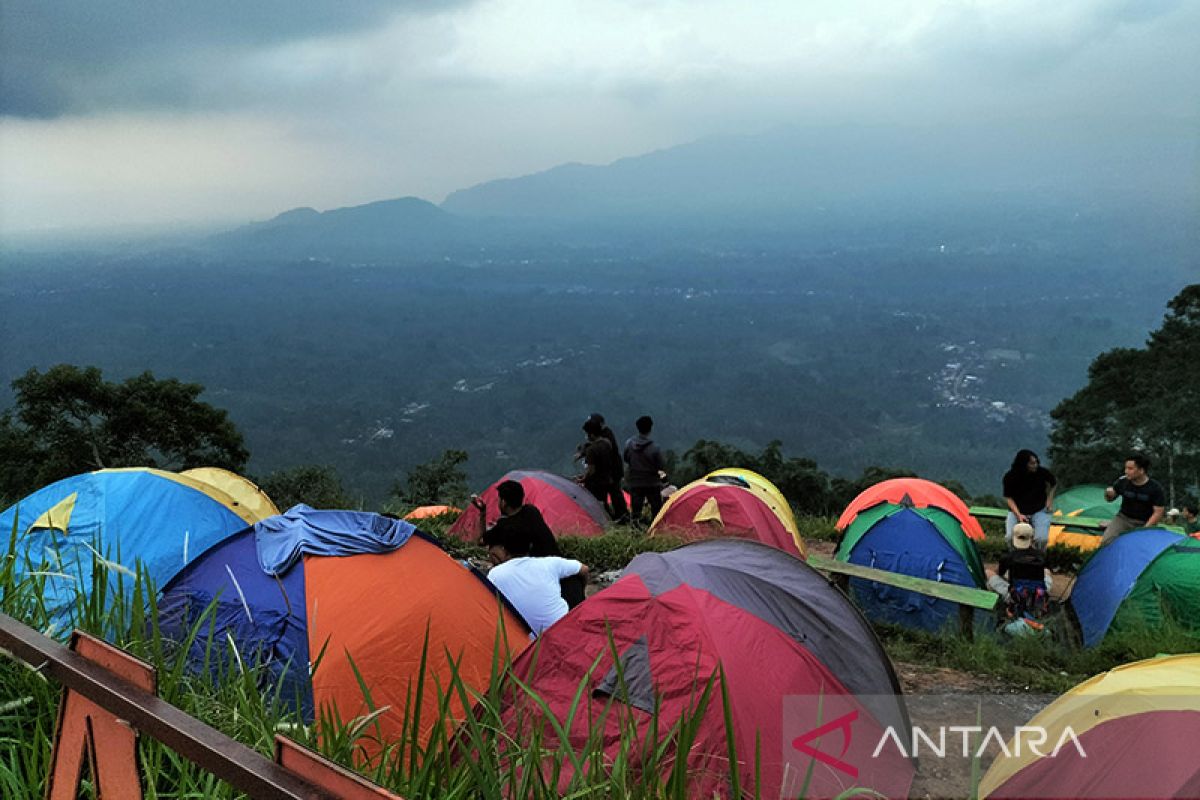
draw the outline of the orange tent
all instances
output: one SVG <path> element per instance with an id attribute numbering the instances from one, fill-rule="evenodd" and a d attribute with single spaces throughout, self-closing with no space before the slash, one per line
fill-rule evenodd
<path id="1" fill-rule="evenodd" d="M 896 478 L 877 483 L 860 493 L 845 509 L 836 524 L 837 530 L 845 530 L 860 512 L 883 503 L 891 503 L 922 508 L 938 508 L 956 518 L 969 538 L 979 540 L 986 538 L 978 521 L 971 515 L 968 507 L 958 496 L 941 485 L 919 478 Z"/>
<path id="2" fill-rule="evenodd" d="M 458 515 L 462 513 L 462 509 L 449 505 L 429 505 L 417 507 L 403 516 L 404 520 L 416 520 L 447 515 Z"/>

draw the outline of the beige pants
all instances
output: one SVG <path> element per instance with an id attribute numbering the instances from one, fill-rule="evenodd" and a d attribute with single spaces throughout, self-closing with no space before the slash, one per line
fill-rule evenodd
<path id="1" fill-rule="evenodd" d="M 1146 520 L 1138 521 L 1126 516 L 1118 512 L 1109 522 L 1101 539 L 1099 546 L 1102 547 L 1108 544 L 1122 534 L 1128 531 L 1146 526 Z"/>

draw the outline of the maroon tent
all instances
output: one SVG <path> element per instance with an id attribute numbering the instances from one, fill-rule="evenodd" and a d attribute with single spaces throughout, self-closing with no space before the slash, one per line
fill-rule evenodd
<path id="1" fill-rule="evenodd" d="M 634 559 L 618 582 L 585 602 L 552 627 L 516 661 L 513 670 L 565 725 L 582 681 L 588 685 L 567 731 L 571 747 L 579 751 L 590 736 L 600 736 L 607 759 L 615 759 L 622 747 L 621 730 L 634 725 L 638 741 L 660 737 L 671 725 L 695 713 L 698 696 L 715 683 L 686 756 L 689 796 L 731 796 L 732 785 L 725 712 L 719 681 L 727 691 L 741 787 L 753 794 L 758 769 L 761 797 L 797 796 L 811 767 L 806 797 L 833 797 L 848 789 L 868 787 L 889 797 L 907 797 L 914 766 L 890 747 L 877 757 L 873 754 L 887 727 L 908 731 L 907 717 L 893 669 L 870 628 L 846 597 L 800 560 L 772 547 L 744 540 L 713 540 L 690 545 L 665 554 L 643 554 Z M 508 691 L 504 715 L 508 734 L 517 743 L 528 741 L 536 729 L 544 747 L 561 745 L 524 691 Z M 641 750 L 636 745 L 624 754 L 638 770 Z M 574 776 L 567 770 L 558 789 L 566 792 Z M 668 770 L 675 756 L 672 752 L 659 769 Z M 658 737 L 649 729 L 657 719 Z"/>

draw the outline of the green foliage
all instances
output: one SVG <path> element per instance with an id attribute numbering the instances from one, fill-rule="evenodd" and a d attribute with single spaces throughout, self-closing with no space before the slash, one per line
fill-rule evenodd
<path id="1" fill-rule="evenodd" d="M 560 537 L 558 542 L 564 557 L 575 559 L 587 565 L 592 572 L 600 572 L 624 569 L 635 556 L 643 552 L 664 552 L 674 549 L 683 543 L 680 539 L 669 536 L 647 536 L 618 528 L 597 537 Z"/>
<path id="2" fill-rule="evenodd" d="M 798 515 L 828 516 L 838 514 L 863 490 L 881 481 L 901 477 L 916 477 L 916 473 L 902 468 L 874 466 L 867 466 L 858 478 L 853 480 L 832 477 L 820 469 L 816 461 L 802 457 L 785 457 L 782 452 L 782 443 L 777 440 L 771 441 L 761 453 L 756 455 L 731 445 L 711 440 L 699 440 L 678 459 L 671 453 L 670 473 L 677 485 L 682 486 L 722 467 L 740 467 L 755 471 L 767 478 L 782 492 Z M 956 480 L 940 480 L 941 484 L 969 503 L 970 496 L 964 485 Z"/>
<path id="3" fill-rule="evenodd" d="M 951 668 L 993 677 L 1006 684 L 1018 683 L 1033 691 L 1060 693 L 1097 674 L 1127 663 L 1164 654 L 1182 654 L 1200 651 L 1200 639 L 1180 625 L 1167 621 L 1153 628 L 1114 632 L 1093 648 L 1081 649 L 1077 631 L 1065 613 L 1060 612 L 1046 620 L 1047 636 L 1010 638 L 999 632 L 978 632 L 973 640 L 950 634 L 935 634 L 888 625 L 875 625 L 888 654 L 896 660 Z"/>
<path id="4" fill-rule="evenodd" d="M 1200 283 L 1187 286 L 1169 303 L 1169 312 L 1143 348 L 1118 348 L 1099 354 L 1090 366 L 1086 385 L 1051 411 L 1055 423 L 1049 451 L 1061 483 L 1068 484 L 1106 480 L 1117 474 L 1127 454 L 1135 449 L 1147 452 L 1155 462 L 1155 475 L 1168 487 L 1169 499 L 1200 486 L 1200 387 L 1191 372 L 1200 349 Z"/>
<path id="5" fill-rule="evenodd" d="M 353 507 L 353 502 L 344 488 L 336 469 L 327 465 L 305 465 L 271 473 L 260 484 L 260 488 L 269 496 L 279 509 L 285 510 L 300 502 L 319 509 L 345 509 Z"/>
<path id="6" fill-rule="evenodd" d="M 42 373 L 35 367 L 13 382 L 15 406 L 0 416 L 0 496 L 20 497 L 44 485 L 75 474 L 104 467 L 148 466 L 174 470 L 210 465 L 241 472 L 249 456 L 241 436 L 224 411 L 198 399 L 204 390 L 201 385 L 170 379 L 158 380 L 148 371 L 119 383 L 105 381 L 99 368 L 59 364 Z"/>
<path id="7" fill-rule="evenodd" d="M 468 453 L 462 450 L 449 449 L 433 460 L 418 465 L 409 470 L 406 481 L 395 485 L 392 492 L 403 504 L 413 507 L 424 505 L 447 505 L 464 506 L 470 493 L 466 472 L 461 466 L 468 461 Z"/>

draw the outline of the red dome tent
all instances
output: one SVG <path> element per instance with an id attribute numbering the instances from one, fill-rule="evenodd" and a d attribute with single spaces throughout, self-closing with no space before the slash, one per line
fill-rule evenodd
<path id="1" fill-rule="evenodd" d="M 909 723 L 895 674 L 873 631 L 848 599 L 802 561 L 761 543 L 729 539 L 700 542 L 665 554 L 645 553 L 635 558 L 617 583 L 593 596 L 552 627 L 513 664 L 513 674 L 546 705 L 545 710 L 513 682 L 503 687 L 505 732 L 518 747 L 535 737 L 564 772 L 557 788 L 561 795 L 579 788 L 568 751 L 600 746 L 607 764 L 622 759 L 641 781 L 665 780 L 677 757 L 687 757 L 688 797 L 732 797 L 732 775 L 722 687 L 726 695 L 742 790 L 763 797 L 798 796 L 811 768 L 806 797 L 833 797 L 852 787 L 873 789 L 888 797 L 907 797 L 914 765 L 892 750 L 875 759 L 872 752 L 887 726 L 906 731 Z M 684 754 L 670 750 L 658 757 L 667 730 L 690 716 L 696 730 Z M 549 712 L 563 725 L 569 741 L 560 742 L 543 716 Z M 819 728 L 840 718 L 845 731 L 812 735 Z M 699 709 L 696 700 L 711 686 L 710 703 Z"/>
<path id="2" fill-rule="evenodd" d="M 794 555 L 805 556 L 799 541 L 788 528 L 781 516 L 775 511 L 753 489 L 717 478 L 697 480 L 670 497 L 650 527 L 649 533 L 672 535 L 688 540 L 721 537 L 734 537 L 759 541 Z"/>
<path id="3" fill-rule="evenodd" d="M 883 503 L 890 503 L 921 508 L 935 508 L 943 510 L 956 518 L 969 538 L 982 541 L 985 537 L 977 520 L 971 515 L 968 507 L 957 495 L 939 484 L 919 478 L 894 478 L 875 484 L 860 493 L 845 509 L 836 524 L 837 530 L 845 530 L 860 512 Z"/>
<path id="4" fill-rule="evenodd" d="M 505 475 L 480 495 L 487 506 L 487 525 L 494 524 L 499 517 L 499 505 L 496 487 L 506 480 L 520 481 L 525 493 L 525 502 L 538 508 L 550 529 L 557 536 L 597 536 L 602 534 L 609 519 L 602 504 L 581 486 L 564 477 L 543 471 L 515 470 Z M 467 509 L 448 530 L 449 534 L 471 541 L 477 536 L 479 511 L 469 504 Z"/>

